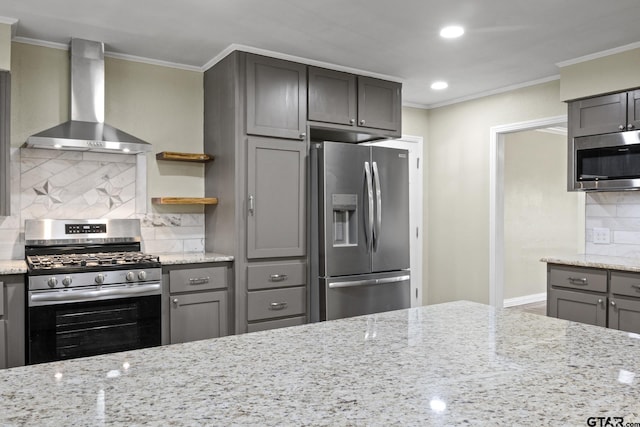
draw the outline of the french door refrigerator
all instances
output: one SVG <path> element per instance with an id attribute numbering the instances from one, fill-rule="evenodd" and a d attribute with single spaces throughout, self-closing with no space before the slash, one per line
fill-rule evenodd
<path id="1" fill-rule="evenodd" d="M 332 142 L 322 142 L 311 145 L 311 221 L 310 316 L 312 321 L 330 320 L 410 307 L 408 154 L 406 150 Z"/>

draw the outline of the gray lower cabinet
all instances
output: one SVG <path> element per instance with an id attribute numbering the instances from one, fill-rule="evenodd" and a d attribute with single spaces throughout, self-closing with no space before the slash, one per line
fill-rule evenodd
<path id="1" fill-rule="evenodd" d="M 305 139 L 307 102 L 306 93 L 307 84 L 306 75 L 306 65 L 258 55 L 246 54 L 246 107 L 247 129 L 248 134 L 303 140 Z"/>
<path id="2" fill-rule="evenodd" d="M 15 367 L 25 365 L 25 284 L 23 275 L 8 275 L 6 276 L 0 276 L 0 368 Z"/>
<path id="3" fill-rule="evenodd" d="M 351 126 L 353 131 L 360 131 L 367 132 L 373 129 L 382 131 L 390 136 L 401 136 L 401 84 L 399 83 L 310 66 L 308 70 L 309 87 L 308 92 L 309 103 L 308 112 L 308 119 L 313 122 L 320 122 Z"/>
<path id="4" fill-rule="evenodd" d="M 248 190 L 247 231 L 247 259 L 301 256 L 305 254 L 305 224 L 306 220 L 305 205 L 306 145 L 296 141 L 268 138 L 248 137 L 248 175 L 247 186 Z"/>
<path id="5" fill-rule="evenodd" d="M 552 317 L 632 332 L 640 333 L 640 273 L 636 273 L 602 269 L 548 264 L 547 269 L 547 289 L 548 307 L 547 314 Z"/>
<path id="6" fill-rule="evenodd" d="M 250 263 L 247 268 L 247 281 L 248 285 L 247 302 L 247 308 L 248 332 L 298 325 L 306 323 L 307 304 L 306 271 L 306 263 L 302 261 L 282 261 L 276 262 Z"/>
<path id="7" fill-rule="evenodd" d="M 633 90 L 572 101 L 568 104 L 569 120 L 569 133 L 571 137 L 576 137 L 610 133 L 628 130 L 640 129 L 640 90 Z"/>
<path id="8" fill-rule="evenodd" d="M 163 322 L 169 338 L 162 339 L 164 343 L 179 343 L 225 336 L 229 334 L 230 313 L 227 289 L 231 275 L 231 268 L 230 263 L 194 264 L 170 266 L 163 266 L 163 288 L 168 292 L 166 316 L 168 316 L 168 322 Z"/>

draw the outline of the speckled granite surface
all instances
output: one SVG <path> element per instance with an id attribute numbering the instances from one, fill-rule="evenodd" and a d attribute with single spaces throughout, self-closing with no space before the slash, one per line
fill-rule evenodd
<path id="1" fill-rule="evenodd" d="M 222 262 L 235 260 L 233 256 L 215 253 L 183 253 L 179 254 L 175 253 L 160 253 L 155 255 L 159 255 L 160 261 L 163 265 L 192 264 L 190 263 Z"/>
<path id="2" fill-rule="evenodd" d="M 624 417 L 624 422 L 640 422 L 640 336 L 628 333 L 467 302 L 455 302 L 381 314 L 143 350 L 0 371 L 0 425 L 58 425 L 77 426 L 114 425 L 371 425 L 376 426 L 399 425 L 430 426 L 459 425 L 521 425 L 584 426 L 588 417 Z"/>
<path id="3" fill-rule="evenodd" d="M 0 275 L 21 274 L 25 274 L 27 271 L 27 266 L 24 260 L 0 260 Z"/>
<path id="4" fill-rule="evenodd" d="M 610 256 L 579 254 L 574 255 L 568 255 L 544 257 L 540 261 L 548 263 L 599 268 L 619 270 L 625 271 L 640 272 L 640 259 Z"/>

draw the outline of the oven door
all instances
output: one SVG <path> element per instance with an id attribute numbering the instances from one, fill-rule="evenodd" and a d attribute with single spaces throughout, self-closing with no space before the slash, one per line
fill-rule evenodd
<path id="1" fill-rule="evenodd" d="M 94 290 L 94 299 L 79 298 L 80 294 L 70 295 L 71 299 L 65 301 L 63 292 L 46 294 L 42 292 L 30 292 L 28 313 L 27 362 L 32 364 L 156 346 L 161 345 L 161 296 L 159 292 L 148 292 L 133 296 L 124 293 L 118 298 L 118 290 L 105 287 Z M 100 291 L 103 295 L 104 299 L 99 296 Z"/>

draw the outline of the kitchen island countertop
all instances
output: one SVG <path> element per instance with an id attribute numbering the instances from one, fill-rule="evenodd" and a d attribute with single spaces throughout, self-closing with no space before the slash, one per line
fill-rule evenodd
<path id="1" fill-rule="evenodd" d="M 87 358 L 16 368 L 0 371 L 0 425 L 417 425 L 587 425 L 588 417 L 623 417 L 625 422 L 640 422 L 640 335 L 462 301 L 360 317 Z"/>

